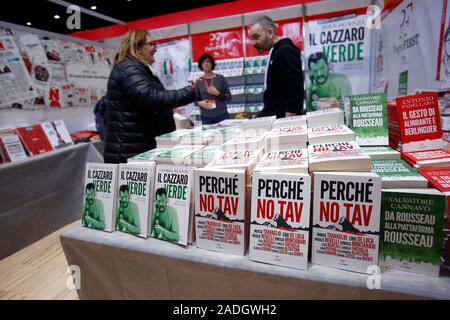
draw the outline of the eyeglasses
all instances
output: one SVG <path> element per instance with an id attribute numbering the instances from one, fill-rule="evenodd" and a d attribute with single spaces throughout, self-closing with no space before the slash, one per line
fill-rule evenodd
<path id="1" fill-rule="evenodd" d="M 150 45 L 155 47 L 156 49 L 157 44 L 154 42 L 146 42 L 142 44 L 145 45 Z"/>

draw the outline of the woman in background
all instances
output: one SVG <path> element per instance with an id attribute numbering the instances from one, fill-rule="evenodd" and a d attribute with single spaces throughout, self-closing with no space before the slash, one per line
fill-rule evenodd
<path id="1" fill-rule="evenodd" d="M 229 118 L 226 103 L 231 101 L 231 93 L 226 78 L 213 72 L 215 65 L 215 60 L 210 54 L 203 54 L 198 61 L 198 66 L 204 73 L 203 80 L 199 82 L 197 88 L 200 101 L 196 104 L 201 108 L 201 120 L 203 125 L 214 124 Z"/>
<path id="2" fill-rule="evenodd" d="M 107 108 L 104 159 L 105 163 L 126 163 L 128 158 L 156 147 L 155 137 L 176 130 L 172 112 L 173 108 L 189 104 L 197 100 L 197 86 L 199 79 L 192 85 L 178 90 L 166 90 L 150 66 L 155 62 L 156 44 L 152 41 L 149 33 L 141 30 L 130 30 L 122 41 L 118 59 L 114 66 L 109 78 L 106 97 L 107 103 Z"/>

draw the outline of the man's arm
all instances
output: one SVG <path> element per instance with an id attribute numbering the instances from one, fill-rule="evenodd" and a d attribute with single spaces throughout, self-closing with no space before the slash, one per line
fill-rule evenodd
<path id="1" fill-rule="evenodd" d="M 284 111 L 293 114 L 301 114 L 303 109 L 304 92 L 303 73 L 300 52 L 293 47 L 289 46 L 282 46 L 279 50 L 276 60 L 274 59 L 275 67 L 279 71 L 279 75 L 281 75 L 281 80 L 287 96 L 287 103 Z"/>
<path id="2" fill-rule="evenodd" d="M 162 239 L 174 242 L 178 242 L 179 240 L 179 228 L 177 214 L 174 208 L 168 207 L 168 214 L 171 220 L 171 226 L 172 226 L 171 230 L 165 229 L 162 233 Z"/>
<path id="3" fill-rule="evenodd" d="M 95 217 L 96 216 L 99 218 L 97 219 L 91 217 L 91 223 L 94 228 L 97 229 L 103 230 L 105 227 L 104 210 L 102 202 L 98 201 L 97 201 L 95 209 L 96 211 Z"/>

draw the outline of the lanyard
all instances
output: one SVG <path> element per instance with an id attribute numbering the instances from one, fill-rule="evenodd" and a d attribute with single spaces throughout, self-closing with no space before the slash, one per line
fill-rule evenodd
<path id="1" fill-rule="evenodd" d="M 208 84 L 208 82 L 206 78 L 205 77 L 204 82 L 206 89 L 208 89 L 214 86 L 213 85 L 214 78 L 211 78 L 210 84 Z M 215 98 L 210 94 L 208 92 L 208 96 L 213 99 Z"/>

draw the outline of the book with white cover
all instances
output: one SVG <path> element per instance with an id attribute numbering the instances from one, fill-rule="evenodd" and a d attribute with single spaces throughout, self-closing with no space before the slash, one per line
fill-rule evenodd
<path id="1" fill-rule="evenodd" d="M 395 160 L 395 159 L 399 160 L 401 157 L 400 152 L 399 152 L 388 146 L 370 146 L 361 148 L 370 156 L 372 160 Z"/>
<path id="2" fill-rule="evenodd" d="M 149 234 L 155 238 L 183 245 L 187 245 L 192 237 L 193 227 L 193 218 L 191 208 L 191 203 L 193 180 L 193 168 L 173 165 L 158 165 L 156 169 L 154 193 L 155 204 L 152 213 Z"/>
<path id="3" fill-rule="evenodd" d="M 381 178 L 374 173 L 335 172 L 325 173 L 314 173 L 314 188 L 312 246 L 312 263 L 363 273 L 370 273 L 369 267 L 378 265 L 380 226 Z"/>
<path id="4" fill-rule="evenodd" d="M 308 151 L 305 147 L 304 149 L 295 149 L 283 150 L 265 153 L 254 170 L 256 172 L 272 172 L 295 173 L 301 173 L 308 174 Z"/>
<path id="5" fill-rule="evenodd" d="M 193 153 L 205 147 L 201 145 L 197 146 L 191 145 L 178 145 L 172 148 L 171 148 L 165 152 L 161 153 L 156 156 L 156 163 L 159 164 L 165 163 L 166 164 L 184 164 L 185 158 L 189 156 Z"/>
<path id="6" fill-rule="evenodd" d="M 195 169 L 194 174 L 195 180 L 194 184 L 195 190 L 195 210 L 196 244 L 199 248 L 230 254 L 244 256 L 246 251 L 248 230 L 247 226 L 249 213 L 246 209 L 246 188 L 247 180 L 245 170 L 222 170 L 214 168 L 205 168 L 203 169 Z"/>
<path id="7" fill-rule="evenodd" d="M 295 148 L 301 149 L 306 147 L 308 135 L 308 130 L 306 126 L 291 126 L 287 127 L 274 128 L 270 131 L 266 137 L 266 151 L 274 151 Z"/>
<path id="8" fill-rule="evenodd" d="M 84 197 L 81 221 L 82 226 L 97 230 L 111 232 L 116 229 L 116 201 L 118 174 L 118 164 L 90 163 L 86 163 L 84 191 Z"/>
<path id="9" fill-rule="evenodd" d="M 309 112 L 306 114 L 307 118 L 307 122 L 308 128 L 314 127 L 327 126 L 338 126 L 344 124 L 344 111 L 338 108 L 331 108 L 322 110 Z"/>
<path id="10" fill-rule="evenodd" d="M 261 117 L 253 119 L 250 119 L 249 121 L 239 124 L 239 129 L 244 130 L 253 128 L 260 129 L 268 129 L 268 130 L 272 129 L 272 125 L 276 120 L 276 116 L 269 116 L 265 117 Z"/>
<path id="11" fill-rule="evenodd" d="M 263 149 L 257 149 L 255 150 L 250 150 L 234 151 L 226 152 L 208 164 L 206 168 L 231 169 L 241 169 L 248 170 L 247 174 L 251 173 L 257 164 L 259 160 L 263 154 Z"/>
<path id="12" fill-rule="evenodd" d="M 308 145 L 309 163 L 309 168 L 310 172 L 323 171 L 358 171 L 371 172 L 371 158 L 362 149 L 357 143 L 353 141 L 341 142 L 324 144 Z"/>
<path id="13" fill-rule="evenodd" d="M 0 155 L 3 159 L 4 162 L 14 162 L 26 159 L 27 157 L 25 150 L 22 144 L 18 135 L 11 129 L 0 130 Z"/>
<path id="14" fill-rule="evenodd" d="M 307 124 L 307 120 L 306 115 L 298 115 L 300 116 L 295 116 L 282 118 L 278 119 L 272 124 L 272 128 L 277 128 L 291 126 L 306 126 Z"/>
<path id="15" fill-rule="evenodd" d="M 307 270 L 309 239 L 311 183 L 311 178 L 308 174 L 264 173 L 257 172 L 253 175 L 250 229 L 249 258 L 252 260 L 299 269 Z"/>
<path id="16" fill-rule="evenodd" d="M 345 125 L 338 126 L 325 126 L 308 128 L 308 140 L 309 144 L 318 144 L 338 142 L 349 141 L 355 141 L 355 136 L 354 132 Z"/>
<path id="17" fill-rule="evenodd" d="M 247 130 L 236 136 L 222 145 L 222 151 L 230 151 L 249 150 L 263 148 L 265 147 L 265 139 L 268 133 L 267 131 L 257 132 L 253 129 Z"/>
<path id="18" fill-rule="evenodd" d="M 119 172 L 117 198 L 116 221 L 116 230 L 137 236 L 147 238 L 149 233 L 149 225 L 151 214 L 153 207 L 153 199 L 155 180 L 155 163 L 128 163 L 126 164 L 119 164 Z"/>

